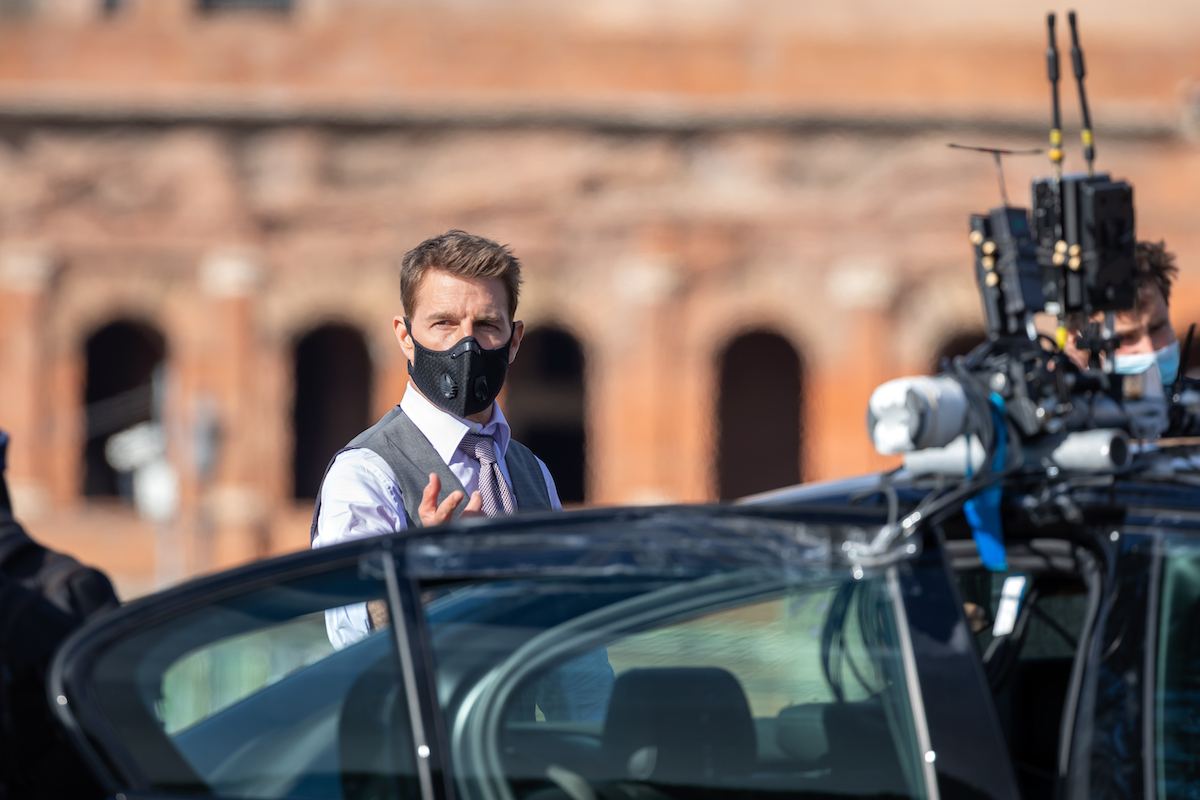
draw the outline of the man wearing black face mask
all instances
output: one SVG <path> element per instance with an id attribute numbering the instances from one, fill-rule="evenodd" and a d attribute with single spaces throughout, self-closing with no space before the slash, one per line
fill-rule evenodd
<path id="1" fill-rule="evenodd" d="M 408 362 L 410 382 L 400 404 L 334 456 L 319 492 L 311 533 L 313 547 L 447 522 L 462 515 L 507 515 L 517 511 L 562 510 L 553 480 L 544 464 L 510 436 L 509 426 L 495 400 L 520 346 L 524 323 L 514 319 L 520 282 L 520 263 L 505 246 L 456 230 L 421 243 L 403 257 L 400 287 L 405 315 L 394 318 L 394 331 Z M 597 650 L 561 665 L 522 696 L 522 705 L 532 722 L 535 704 L 549 720 L 601 720 L 614 678 L 604 650 Z M 326 611 L 327 628 L 333 645 L 341 647 L 360 639 L 385 619 L 380 610 L 360 604 Z"/>
<path id="2" fill-rule="evenodd" d="M 523 335 L 523 322 L 514 319 L 520 283 L 520 263 L 505 246 L 456 230 L 421 243 L 403 258 L 400 285 L 405 315 L 394 318 L 394 331 L 407 360 L 410 382 L 401 404 L 334 456 L 319 493 L 311 534 L 314 547 L 421 526 L 442 524 L 463 514 L 502 515 L 522 511 L 561 509 L 554 483 L 545 465 L 511 437 L 508 424 L 495 401 Z"/>

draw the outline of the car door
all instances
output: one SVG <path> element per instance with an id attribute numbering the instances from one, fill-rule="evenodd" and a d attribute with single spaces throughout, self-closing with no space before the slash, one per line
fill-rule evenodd
<path id="1" fill-rule="evenodd" d="M 398 648 L 404 637 L 389 624 L 389 585 L 397 585 L 386 538 L 277 559 L 209 578 L 134 603 L 72 636 L 58 653 L 50 674 L 50 701 L 109 793 L 118 797 L 349 798 L 418 796 L 428 772 L 417 751 L 420 741 Z M 346 636 L 346 616 L 372 620 L 355 636 Z"/>
<path id="2" fill-rule="evenodd" d="M 445 789 L 465 800 L 614 800 L 775 795 L 1017 799 L 1016 786 L 952 577 L 935 537 L 887 540 L 883 517 L 847 507 L 802 510 L 761 506 L 604 512 L 547 518 L 535 527 L 515 521 L 484 530 L 414 535 L 405 542 L 404 570 L 437 714 L 436 733 L 454 779 Z"/>
<path id="3" fill-rule="evenodd" d="M 1098 617 L 1096 638 L 1085 679 L 1085 697 L 1076 720 L 1081 751 L 1066 798 L 1182 800 L 1200 793 L 1200 775 L 1196 755 L 1200 742 L 1200 554 L 1200 505 L 1194 487 L 1135 483 L 1122 486 L 1120 499 L 1129 509 L 1124 523 L 1110 532 L 1112 590 Z"/>
<path id="4" fill-rule="evenodd" d="M 998 573 L 984 569 L 971 539 L 949 540 L 944 546 L 956 570 L 960 592 L 974 619 L 978 647 L 1024 800 L 1129 800 L 1156 797 L 1162 800 L 1195 796 L 1200 778 L 1195 766 L 1200 695 L 1193 678 L 1200 666 L 1196 644 L 1200 639 L 1200 513 L 1194 492 L 1178 486 L 1124 483 L 1079 487 L 1068 496 L 1080 513 L 1075 521 L 1052 520 L 1034 524 L 1014 514 L 1006 527 L 1007 570 Z"/>
<path id="5" fill-rule="evenodd" d="M 51 676 L 51 702 L 110 793 L 133 797 L 517 799 L 623 800 L 773 794 L 836 796 L 876 794 L 925 800 L 1017 799 L 1011 773 L 949 572 L 934 538 L 887 540 L 883 519 L 861 510 L 709 507 L 599 511 L 470 522 L 434 531 L 370 540 L 253 565 L 140 601 L 73 636 L 58 655 Z"/>

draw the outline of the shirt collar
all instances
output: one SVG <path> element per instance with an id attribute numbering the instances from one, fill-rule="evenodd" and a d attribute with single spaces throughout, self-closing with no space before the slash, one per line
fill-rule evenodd
<path id="1" fill-rule="evenodd" d="M 498 403 L 494 403 L 492 419 L 483 426 L 448 413 L 425 398 L 410 382 L 400 403 L 401 409 L 427 438 L 445 463 L 449 464 L 465 434 L 470 433 L 492 436 L 496 443 L 499 457 L 504 458 L 511 435 L 510 427 Z"/>

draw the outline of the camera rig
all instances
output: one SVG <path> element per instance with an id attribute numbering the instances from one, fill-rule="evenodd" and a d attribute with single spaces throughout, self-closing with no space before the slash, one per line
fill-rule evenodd
<path id="1" fill-rule="evenodd" d="M 1132 468 L 1136 460 L 1166 444 L 1164 434 L 1192 433 L 1200 416 L 1200 394 L 1184 389 L 1181 377 L 1164 390 L 1157 365 L 1136 376 L 1115 374 L 1115 314 L 1133 310 L 1137 300 L 1133 187 L 1128 183 L 1094 171 L 1095 146 L 1084 83 L 1085 67 L 1074 13 L 1070 12 L 1071 59 L 1082 111 L 1081 136 L 1086 172 L 1064 174 L 1055 16 L 1049 13 L 1047 63 L 1052 103 L 1049 157 L 1053 175 L 1032 181 L 1032 211 L 1008 204 L 1000 158 L 1017 152 L 992 148 L 966 148 L 992 154 L 1000 177 L 1002 205 L 969 218 L 969 237 L 988 330 L 987 339 L 967 355 L 945 363 L 941 375 L 900 378 L 877 387 L 869 402 L 868 429 L 878 453 L 902 456 L 909 477 L 962 478 L 953 489 L 938 494 L 937 508 L 964 507 L 985 563 L 1002 569 L 1004 555 L 999 517 L 1001 482 L 1017 472 L 1048 482 L 1080 475 L 1114 474 Z M 900 523 L 895 535 L 935 510 L 927 503 Z M 1054 335 L 1037 331 L 1035 313 L 1055 317 Z M 1071 338 L 1074 349 L 1087 353 L 1086 365 L 1074 363 L 1065 350 Z"/>

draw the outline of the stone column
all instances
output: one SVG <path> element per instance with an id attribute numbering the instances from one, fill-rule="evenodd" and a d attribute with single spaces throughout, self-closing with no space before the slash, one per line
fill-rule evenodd
<path id="1" fill-rule="evenodd" d="M 248 248 L 230 248 L 212 251 L 202 262 L 199 275 L 200 290 L 210 300 L 212 311 L 211 324 L 216 330 L 205 358 L 208 366 L 204 382 L 191 402 L 192 472 L 198 497 L 196 520 L 196 566 L 198 570 L 220 569 L 264 556 L 268 550 L 268 501 L 261 461 L 265 448 L 257 410 L 258 395 L 257 348 L 254 319 L 255 299 L 263 275 L 259 255 Z M 217 432 L 215 462 L 206 471 L 202 462 L 206 439 L 214 427 Z"/>
<path id="2" fill-rule="evenodd" d="M 589 412 L 595 418 L 589 426 L 589 457 L 593 471 L 594 503 L 669 503 L 681 500 L 673 472 L 678 461 L 677 428 L 672 399 L 678 389 L 679 360 L 683 351 L 681 294 L 687 277 L 674 254 L 651 245 L 627 256 L 613 269 L 612 305 L 620 310 L 622 322 L 611 326 L 611 335 L 600 340 L 598 379 L 589 385 Z"/>
<path id="3" fill-rule="evenodd" d="M 25 520 L 34 519 L 49 510 L 51 503 L 48 450 L 50 421 L 46 413 L 46 355 L 45 328 L 50 290 L 57 272 L 57 263 L 46 248 L 35 245 L 8 244 L 0 248 L 0 357 L 0 374 L 5 375 L 5 389 L 0 394 L 0 425 L 7 429 L 12 438 L 8 453 L 8 479 L 15 511 Z"/>
<path id="4" fill-rule="evenodd" d="M 809 455 L 804 474 L 805 480 L 832 479 L 895 466 L 895 460 L 879 456 L 874 452 L 867 433 L 865 419 L 868 399 L 875 387 L 893 376 L 895 369 L 893 303 L 899 285 L 894 264 L 882 257 L 868 255 L 843 258 L 830 267 L 826 288 L 827 301 L 838 307 L 845 323 L 840 336 L 829 337 L 839 345 L 815 355 L 811 381 L 811 402 L 807 404 L 805 431 Z"/>

